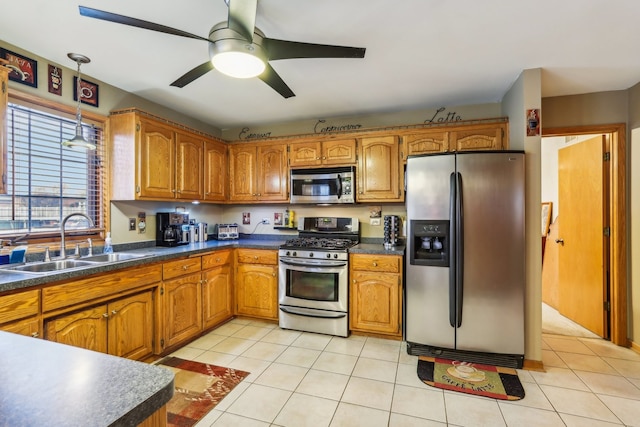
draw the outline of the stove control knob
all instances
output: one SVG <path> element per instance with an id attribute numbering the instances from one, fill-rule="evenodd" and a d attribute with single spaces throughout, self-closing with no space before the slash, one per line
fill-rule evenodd
<path id="1" fill-rule="evenodd" d="M 292 255 L 292 256 L 296 257 L 297 256 L 297 252 L 295 250 Z"/>
<path id="2" fill-rule="evenodd" d="M 333 255 L 335 259 L 336 258 L 337 259 L 338 258 L 338 254 L 337 253 Z"/>
<path id="3" fill-rule="evenodd" d="M 313 251 L 312 253 L 311 251 L 309 254 L 309 257 L 313 257 L 314 255 Z"/>
<path id="4" fill-rule="evenodd" d="M 327 253 L 326 257 L 329 258 L 331 258 L 331 254 L 329 253 Z"/>
<path id="5" fill-rule="evenodd" d="M 287 251 L 286 254 L 286 256 L 290 256 L 290 251 Z"/>

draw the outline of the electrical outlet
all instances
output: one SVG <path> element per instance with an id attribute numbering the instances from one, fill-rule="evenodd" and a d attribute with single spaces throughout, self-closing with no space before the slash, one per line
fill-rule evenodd
<path id="1" fill-rule="evenodd" d="M 136 229 L 136 218 L 129 218 L 129 231 L 135 231 Z"/>
<path id="2" fill-rule="evenodd" d="M 269 218 L 266 218 L 266 217 L 262 219 L 262 223 L 264 224 L 268 224 L 266 225 L 270 224 L 270 222 Z"/>
<path id="3" fill-rule="evenodd" d="M 139 234 L 142 234 L 146 232 L 146 213 L 144 212 L 139 212 L 138 215 L 137 229 Z"/>

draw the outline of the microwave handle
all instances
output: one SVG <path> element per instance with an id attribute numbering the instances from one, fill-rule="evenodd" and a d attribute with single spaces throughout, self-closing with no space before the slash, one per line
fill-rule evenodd
<path id="1" fill-rule="evenodd" d="M 342 195 L 342 188 L 341 177 L 339 173 L 336 180 L 337 182 L 337 197 L 339 200 Z"/>

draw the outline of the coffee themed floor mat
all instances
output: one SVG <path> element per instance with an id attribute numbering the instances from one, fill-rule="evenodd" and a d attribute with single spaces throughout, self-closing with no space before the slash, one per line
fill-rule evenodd
<path id="1" fill-rule="evenodd" d="M 504 400 L 519 400 L 525 397 L 525 392 L 515 369 L 432 357 L 420 356 L 417 369 L 418 377 L 425 383 L 431 386 L 443 389 Z"/>

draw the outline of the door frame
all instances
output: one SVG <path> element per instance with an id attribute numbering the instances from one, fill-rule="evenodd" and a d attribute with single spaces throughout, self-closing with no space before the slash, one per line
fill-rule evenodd
<path id="1" fill-rule="evenodd" d="M 628 317 L 627 286 L 627 231 L 626 214 L 627 210 L 626 179 L 626 125 L 622 123 L 612 124 L 549 128 L 542 128 L 542 137 L 565 136 L 593 134 L 606 134 L 610 135 L 609 147 L 610 159 L 607 171 L 609 175 L 609 187 L 605 190 L 608 195 L 610 236 L 609 243 L 609 262 L 610 270 L 608 275 L 610 292 L 610 310 L 609 314 L 610 328 L 610 339 L 612 343 L 626 347 L 630 346 L 627 334 Z"/>

